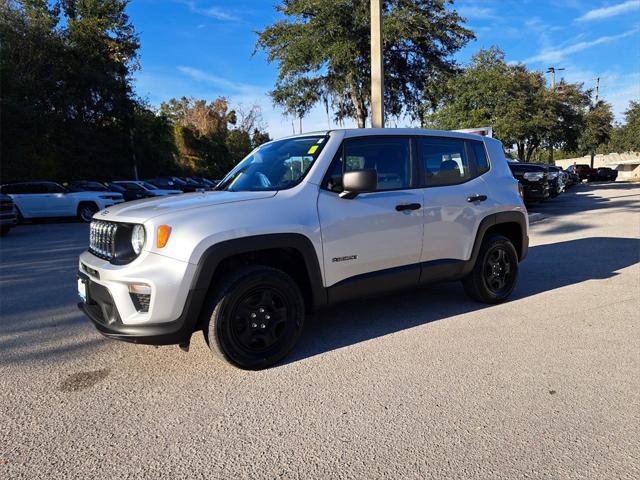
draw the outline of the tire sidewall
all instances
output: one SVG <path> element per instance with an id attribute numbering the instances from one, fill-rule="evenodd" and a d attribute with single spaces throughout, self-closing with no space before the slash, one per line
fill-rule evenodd
<path id="1" fill-rule="evenodd" d="M 92 221 L 92 216 L 100 210 L 97 205 L 90 203 L 80 204 L 78 211 L 78 216 L 81 221 L 88 223 Z M 90 213 L 88 220 L 83 216 L 85 212 Z"/>
<path id="2" fill-rule="evenodd" d="M 276 363 L 286 356 L 293 348 L 297 342 L 302 331 L 304 323 L 304 305 L 301 293 L 293 280 L 286 274 L 277 270 L 268 268 L 256 268 L 237 279 L 228 285 L 217 303 L 211 316 L 207 331 L 207 339 L 209 343 L 213 341 L 226 360 L 240 368 L 254 370 L 265 368 Z M 277 292 L 283 299 L 286 305 L 288 322 L 285 338 L 272 347 L 262 352 L 248 352 L 239 345 L 232 332 L 233 324 L 231 314 L 237 304 L 247 292 L 261 286 L 267 286 Z"/>
<path id="3" fill-rule="evenodd" d="M 518 275 L 518 256 L 512 243 L 506 237 L 496 236 L 488 239 L 482 249 L 477 266 L 478 270 L 479 281 L 482 287 L 483 293 L 491 303 L 498 303 L 507 299 L 512 293 L 517 283 Z M 485 265 L 490 251 L 497 246 L 501 246 L 505 249 L 514 270 L 513 275 L 513 279 L 508 289 L 500 294 L 496 294 L 488 285 L 485 278 L 484 271 Z"/>

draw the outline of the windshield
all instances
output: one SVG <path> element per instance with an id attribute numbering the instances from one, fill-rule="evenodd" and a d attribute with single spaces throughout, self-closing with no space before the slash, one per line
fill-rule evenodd
<path id="1" fill-rule="evenodd" d="M 282 190 L 293 187 L 303 179 L 313 163 L 318 157 L 327 139 L 327 136 L 310 136 L 286 139 L 269 143 L 259 147 L 251 153 L 228 174 L 218 185 L 216 190 L 237 191 L 271 191 Z"/>
<path id="2" fill-rule="evenodd" d="M 157 188 L 157 187 L 147 182 L 140 182 L 141 185 L 145 188 L 149 190 L 156 190 Z"/>

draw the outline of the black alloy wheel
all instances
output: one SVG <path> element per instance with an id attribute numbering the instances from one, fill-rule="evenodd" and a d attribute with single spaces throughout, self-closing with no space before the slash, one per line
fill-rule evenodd
<path id="1" fill-rule="evenodd" d="M 498 296 L 502 295 L 506 289 L 510 288 L 513 282 L 512 274 L 513 268 L 507 249 L 503 245 L 499 244 L 487 252 L 484 270 L 484 279 L 489 290 L 490 290 Z"/>
<path id="2" fill-rule="evenodd" d="M 264 285 L 258 287 L 242 296 L 236 303 L 231 313 L 232 321 L 232 332 L 234 341 L 242 348 L 250 352 L 263 352 L 277 344 L 285 336 L 288 319 L 288 313 L 287 302 L 279 292 L 269 286 Z"/>
<path id="3" fill-rule="evenodd" d="M 257 370 L 269 367 L 281 360 L 293 349 L 302 331 L 304 323 L 304 302 L 301 291 L 295 281 L 286 273 L 270 267 L 257 265 L 242 267 L 219 282 L 212 292 L 210 302 L 204 314 L 206 323 L 203 329 L 207 343 L 214 354 L 243 369 Z"/>
<path id="4" fill-rule="evenodd" d="M 462 281 L 466 293 L 473 299 L 483 303 L 496 304 L 505 301 L 512 293 L 516 285 L 518 274 L 518 255 L 513 245 L 509 239 L 500 235 L 492 235 L 484 239 L 472 270 Z"/>

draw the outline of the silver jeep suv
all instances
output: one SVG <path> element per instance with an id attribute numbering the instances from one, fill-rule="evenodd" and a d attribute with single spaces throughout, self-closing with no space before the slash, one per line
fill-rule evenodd
<path id="1" fill-rule="evenodd" d="M 528 246 L 528 221 L 517 183 L 509 170 L 500 141 L 463 133 L 409 129 L 353 129 L 304 134 L 266 143 L 252 152 L 223 179 L 215 191 L 125 203 L 97 213 L 91 225 L 89 250 L 80 256 L 78 283 L 80 307 L 104 335 L 126 341 L 156 345 L 177 344 L 186 349 L 193 333 L 201 329 L 213 353 L 244 369 L 260 369 L 275 364 L 289 353 L 300 336 L 307 311 L 338 302 L 439 281 L 462 280 L 467 294 L 483 303 L 500 303 L 509 297 L 516 283 L 519 262 L 526 257 Z"/>

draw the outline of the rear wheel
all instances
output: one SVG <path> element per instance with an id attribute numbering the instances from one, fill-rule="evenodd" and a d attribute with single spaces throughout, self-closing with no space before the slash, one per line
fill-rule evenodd
<path id="1" fill-rule="evenodd" d="M 503 302 L 511 295 L 516 284 L 518 273 L 518 256 L 512 243 L 508 238 L 498 235 L 493 235 L 483 240 L 474 268 L 463 280 L 463 285 L 466 292 L 472 299 L 480 302 L 494 304 Z"/>
<path id="2" fill-rule="evenodd" d="M 78 210 L 78 218 L 82 221 L 87 223 L 92 221 L 94 214 L 100 210 L 95 203 L 91 202 L 84 202 L 79 205 Z"/>
<path id="3" fill-rule="evenodd" d="M 213 353 L 244 369 L 256 370 L 268 367 L 283 359 L 293 348 L 301 334 L 304 322 L 304 304 L 301 292 L 294 280 L 284 272 L 266 266 L 255 266 L 241 268 L 223 280 L 216 289 L 206 312 L 207 323 L 204 328 L 205 339 Z"/>

